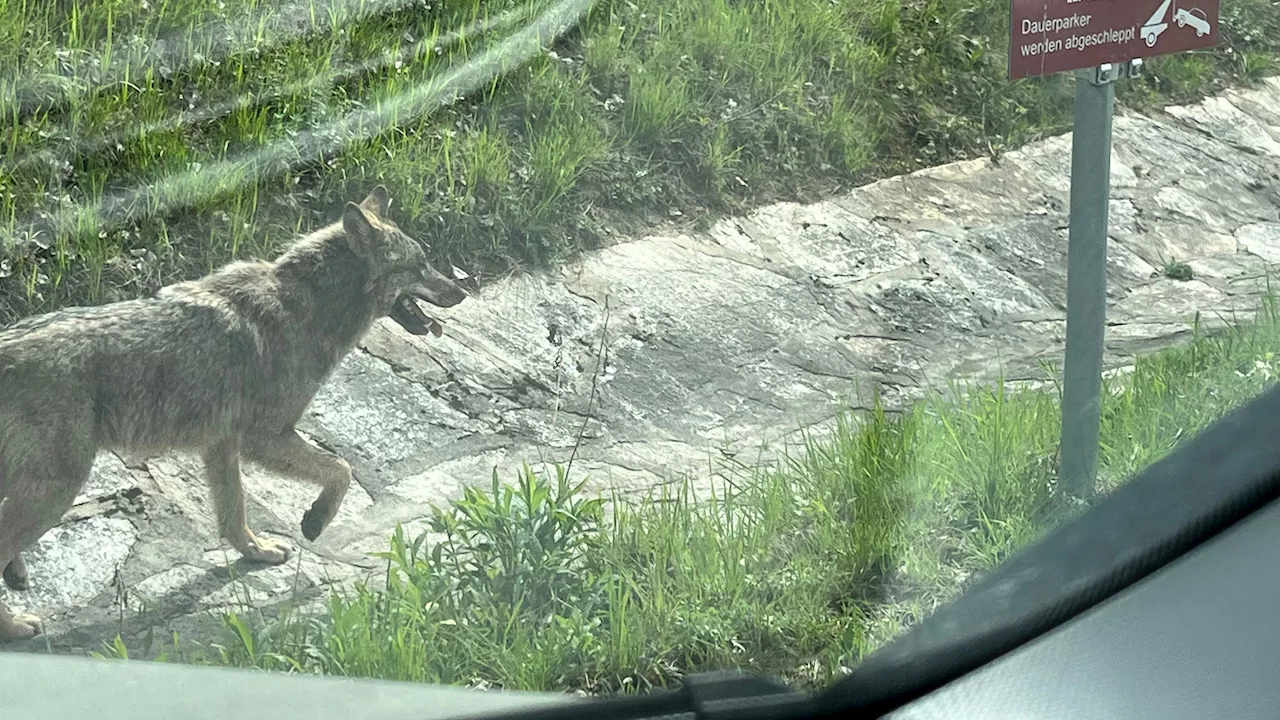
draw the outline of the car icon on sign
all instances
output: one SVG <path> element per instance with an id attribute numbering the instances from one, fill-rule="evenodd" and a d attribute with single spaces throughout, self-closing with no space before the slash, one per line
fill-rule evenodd
<path id="1" fill-rule="evenodd" d="M 1180 29 L 1189 25 L 1194 28 L 1198 37 L 1202 37 L 1208 34 L 1211 30 L 1211 26 L 1204 13 L 1198 8 L 1189 9 L 1178 9 L 1175 13 L 1174 17 L 1175 21 Z"/>

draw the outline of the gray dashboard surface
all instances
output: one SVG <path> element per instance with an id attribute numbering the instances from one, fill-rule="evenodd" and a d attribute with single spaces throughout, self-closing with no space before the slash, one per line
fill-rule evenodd
<path id="1" fill-rule="evenodd" d="M 1274 501 L 1164 568 L 1047 634 L 886 716 L 895 720 L 1061 720 L 1085 718 L 1107 720 L 1165 720 L 1223 718 L 1238 720 L 1280 717 L 1280 513 L 1280 501 Z"/>
<path id="2" fill-rule="evenodd" d="M 248 720 L 252 718 L 323 720 L 451 720 L 471 716 L 540 708 L 556 703 L 576 702 L 572 697 L 551 693 L 487 692 L 427 684 L 281 674 L 213 667 L 197 667 L 155 662 L 109 660 L 0 651 L 0 720 Z"/>

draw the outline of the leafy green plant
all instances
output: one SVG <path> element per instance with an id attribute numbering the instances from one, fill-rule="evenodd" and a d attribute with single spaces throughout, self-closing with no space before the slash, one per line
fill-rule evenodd
<path id="1" fill-rule="evenodd" d="M 495 470 L 490 493 L 470 488 L 447 509 L 435 508 L 430 530 L 444 536 L 430 551 L 430 562 L 424 563 L 419 558 L 426 535 L 418 537 L 411 546 L 393 542 L 400 550 L 386 556 L 399 569 L 408 572 L 411 583 L 428 571 L 431 577 L 447 576 L 451 586 L 448 602 L 456 604 L 461 615 L 468 607 L 499 605 L 519 609 L 522 615 L 546 627 L 555 616 L 580 611 L 590 616 L 604 601 L 604 588 L 597 568 L 588 561 L 599 544 L 604 499 L 580 496 L 586 480 L 571 485 L 563 467 L 555 466 L 555 484 L 549 483 L 526 465 L 515 487 L 500 484 Z"/>

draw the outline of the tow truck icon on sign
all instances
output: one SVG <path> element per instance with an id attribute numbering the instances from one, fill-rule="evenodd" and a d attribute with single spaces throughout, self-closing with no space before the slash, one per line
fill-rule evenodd
<path id="1" fill-rule="evenodd" d="M 1159 36 L 1168 28 L 1168 24 L 1165 19 L 1173 0 L 1164 0 L 1156 12 L 1151 16 L 1141 29 L 1141 34 L 1145 42 L 1148 47 L 1154 47 Z"/>
<path id="2" fill-rule="evenodd" d="M 1154 47 L 1159 37 L 1168 27 L 1167 15 L 1174 0 L 1163 0 L 1160 6 L 1141 28 L 1141 35 L 1148 47 Z M 1203 37 L 1211 31 L 1211 26 L 1203 11 L 1196 8 L 1187 9 L 1179 8 L 1174 13 L 1174 20 L 1180 29 L 1189 25 L 1195 30 L 1197 37 Z"/>

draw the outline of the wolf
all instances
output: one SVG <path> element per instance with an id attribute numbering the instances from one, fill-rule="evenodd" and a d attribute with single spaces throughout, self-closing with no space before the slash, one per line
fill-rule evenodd
<path id="1" fill-rule="evenodd" d="M 61 520 L 86 482 L 98 451 L 109 450 L 156 455 L 168 452 L 193 453 L 202 459 L 221 536 L 250 561 L 281 565 L 293 554 L 288 542 L 258 536 L 248 528 L 240 465 L 242 460 L 318 485 L 321 492 L 300 520 L 303 537 L 314 541 L 334 518 L 353 477 L 346 460 L 306 442 L 294 428 L 328 377 L 379 317 L 390 317 L 411 333 L 441 335 L 440 323 L 417 307 L 416 298 L 438 307 L 457 306 L 468 293 L 429 264 L 423 246 L 387 217 L 390 199 L 386 186 L 377 185 L 361 203 L 346 202 L 340 220 L 300 238 L 273 261 L 234 261 L 201 278 L 168 285 L 150 296 L 91 307 L 72 307 L 28 318 L 0 331 L 0 563 L 5 583 L 13 590 L 29 587 L 29 576 L 21 554 Z M 44 631 L 38 616 L 14 614 L 0 601 L 0 640 L 27 639 Z"/>

